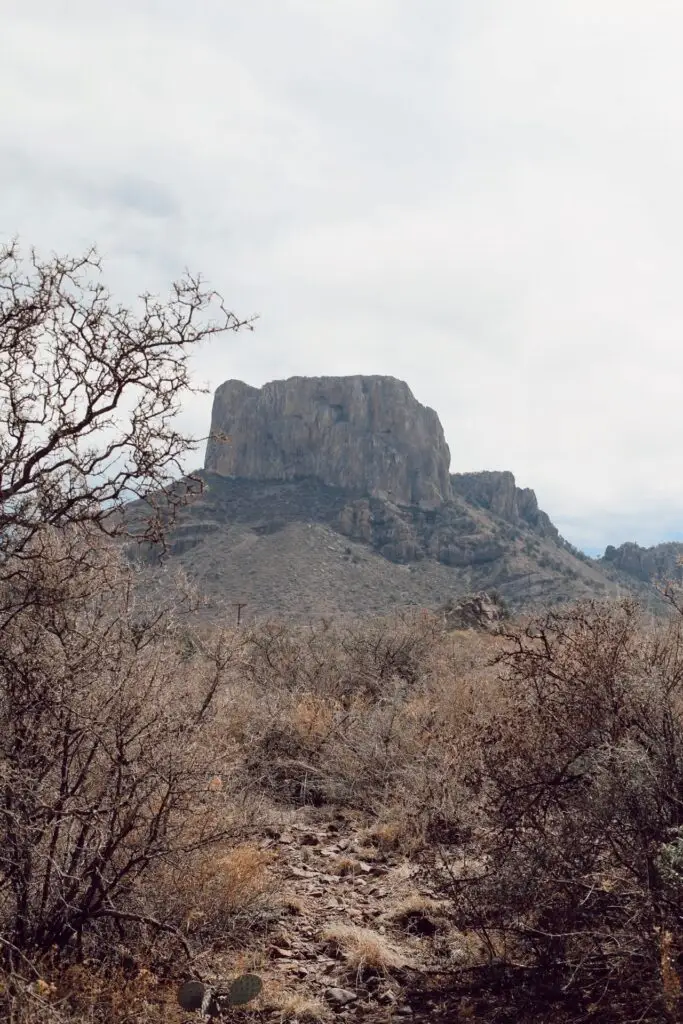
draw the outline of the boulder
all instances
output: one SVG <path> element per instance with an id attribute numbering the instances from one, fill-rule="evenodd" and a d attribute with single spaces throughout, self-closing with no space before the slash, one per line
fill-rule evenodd
<path id="1" fill-rule="evenodd" d="M 495 631 L 503 621 L 510 616 L 504 601 L 496 594 L 483 592 L 447 604 L 443 610 L 446 628 L 452 630 L 471 629 L 485 631 Z"/>

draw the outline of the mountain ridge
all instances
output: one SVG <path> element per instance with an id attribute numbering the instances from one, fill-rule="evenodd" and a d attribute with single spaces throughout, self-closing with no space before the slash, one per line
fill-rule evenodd
<path id="1" fill-rule="evenodd" d="M 290 378 L 257 389 L 233 380 L 216 389 L 204 469 L 196 471 L 205 491 L 181 512 L 169 533 L 167 557 L 182 566 L 206 598 L 219 604 L 247 604 L 247 617 L 382 614 L 402 606 L 440 607 L 477 591 L 496 590 L 513 611 L 629 592 L 658 612 L 664 608 L 643 565 L 635 573 L 632 559 L 617 554 L 593 560 L 565 540 L 539 504 L 532 488 L 519 488 L 511 471 L 450 472 L 450 454 L 437 413 L 418 403 L 407 385 L 393 377 Z M 146 547 L 141 556 L 153 564 L 162 554 L 160 547 Z"/>

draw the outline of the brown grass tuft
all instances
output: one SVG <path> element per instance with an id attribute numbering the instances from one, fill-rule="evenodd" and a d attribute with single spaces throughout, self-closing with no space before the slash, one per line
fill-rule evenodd
<path id="1" fill-rule="evenodd" d="M 448 926 L 448 916 L 449 904 L 445 901 L 440 901 L 429 898 L 416 891 L 400 901 L 396 906 L 392 908 L 384 915 L 384 919 L 398 925 L 410 933 L 425 935 L 431 935 L 445 930 Z"/>
<path id="2" fill-rule="evenodd" d="M 342 877 L 359 873 L 361 869 L 359 860 L 346 856 L 341 856 L 332 862 L 331 869 Z"/>
<path id="3" fill-rule="evenodd" d="M 322 931 L 320 939 L 338 955 L 342 957 L 350 968 L 360 975 L 367 970 L 385 973 L 391 969 L 403 966 L 407 959 L 380 933 L 367 928 L 334 922 Z"/>
<path id="4" fill-rule="evenodd" d="M 244 926 L 250 918 L 257 916 L 276 896 L 276 884 L 270 869 L 276 855 L 250 844 L 244 844 L 222 854 L 202 852 L 187 860 L 159 878 L 158 883 L 162 891 L 160 901 L 168 912 L 183 921 L 186 932 L 191 935 L 198 933 L 208 937 L 239 925 Z"/>
<path id="5" fill-rule="evenodd" d="M 309 996 L 304 993 L 285 989 L 278 990 L 270 984 L 269 991 L 268 1006 L 276 1010 L 282 1023 L 298 1021 L 307 1024 L 314 1024 L 329 1021 L 332 1016 L 328 1007 L 319 999 Z"/>

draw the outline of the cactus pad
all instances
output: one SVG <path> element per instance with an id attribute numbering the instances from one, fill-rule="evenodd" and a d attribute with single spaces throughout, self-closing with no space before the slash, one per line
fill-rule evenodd
<path id="1" fill-rule="evenodd" d="M 260 993 L 262 986 L 262 979 L 256 975 L 250 974 L 246 974 L 235 979 L 230 988 L 227 999 L 228 1005 L 242 1005 L 252 1000 Z"/>
<path id="2" fill-rule="evenodd" d="M 203 1010 L 203 1005 L 205 997 L 208 991 L 207 986 L 198 981 L 188 981 L 182 985 L 178 993 L 178 1001 L 181 1007 L 185 1010 Z"/>
<path id="3" fill-rule="evenodd" d="M 233 981 L 227 994 L 217 994 L 206 984 L 194 980 L 184 983 L 178 991 L 178 1002 L 184 1010 L 198 1010 L 205 1017 L 220 1016 L 222 1007 L 233 1005 L 243 1005 L 255 998 L 261 990 L 262 986 L 261 978 L 255 975 L 247 974 L 239 977 Z"/>

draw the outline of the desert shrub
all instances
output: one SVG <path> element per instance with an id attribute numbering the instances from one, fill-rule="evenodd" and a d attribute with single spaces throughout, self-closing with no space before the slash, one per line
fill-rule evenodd
<path id="1" fill-rule="evenodd" d="M 347 688 L 352 692 L 359 692 L 372 697 L 379 695 L 390 680 L 397 679 L 408 685 L 414 685 L 424 673 L 429 653 L 442 634 L 442 628 L 437 617 L 427 612 L 402 612 L 392 620 L 381 619 L 354 627 L 349 627 L 340 638 L 340 646 L 346 657 L 345 680 Z"/>
<path id="2" fill-rule="evenodd" d="M 333 922 L 321 931 L 320 937 L 330 951 L 343 958 L 350 972 L 359 980 L 368 972 L 388 973 L 392 969 L 399 968 L 405 963 L 405 958 L 393 944 L 382 934 L 372 929 L 338 922 Z"/>
<path id="3" fill-rule="evenodd" d="M 191 382 L 188 354 L 206 339 L 250 325 L 226 310 L 219 294 L 205 288 L 200 276 L 188 276 L 173 284 L 168 302 L 144 293 L 137 312 L 115 303 L 100 279 L 101 263 L 94 248 L 81 256 L 41 259 L 34 250 L 25 260 L 16 241 L 0 247 L 0 493 L 0 555 L 16 554 L 48 524 L 56 527 L 76 523 L 93 525 L 109 536 L 126 533 L 131 525 L 120 513 L 134 497 L 144 498 L 145 512 L 136 519 L 135 536 L 159 542 L 164 522 L 200 488 L 196 478 L 180 487 L 171 486 L 186 454 L 198 448 L 198 441 L 179 432 L 175 420 L 182 398 L 199 389 Z"/>
<path id="4" fill-rule="evenodd" d="M 269 694 L 285 691 L 296 693 L 304 690 L 334 695 L 338 689 L 339 658 L 337 652 L 337 634 L 323 623 L 315 623 L 307 627 L 300 627 L 277 621 L 265 621 L 245 632 L 244 652 L 241 661 L 241 675 L 267 700 Z"/>
<path id="5" fill-rule="evenodd" d="M 408 684 L 415 684 L 425 672 L 431 650 L 444 631 L 436 615 L 423 611 L 402 611 L 391 617 L 376 618 L 360 623 L 331 624 L 327 622 L 313 623 L 305 627 L 271 621 L 258 624 L 246 634 L 245 651 L 241 664 L 243 675 L 265 695 L 285 689 L 293 693 L 305 691 L 344 701 L 354 695 L 377 696 L 394 678 Z"/>
<path id="6" fill-rule="evenodd" d="M 267 919 L 272 906 L 275 884 L 271 869 L 274 854 L 236 837 L 232 844 L 224 848 L 217 843 L 189 852 L 183 850 L 164 858 L 149 876 L 147 902 L 155 917 L 162 916 L 164 920 L 177 922 L 194 946 L 204 947 L 219 939 L 222 945 L 241 942 L 261 918 Z"/>
<path id="7" fill-rule="evenodd" d="M 493 719 L 478 730 L 481 757 L 476 789 L 471 790 L 483 814 L 479 825 L 458 855 L 445 860 L 441 877 L 452 895 L 460 927 L 472 929 L 485 939 L 491 956 L 521 966 L 550 997 L 574 1001 L 578 1013 L 605 1013 L 619 1003 L 638 1007 L 639 1020 L 679 1019 L 683 932 L 683 880 L 680 839 L 683 834 L 683 669 L 681 617 L 675 617 L 648 634 L 637 606 L 629 601 L 616 605 L 587 603 L 559 612 L 551 612 L 508 635 L 508 649 L 498 658 L 502 676 L 500 702 Z"/>
<path id="8" fill-rule="evenodd" d="M 268 792 L 278 799 L 297 804 L 340 804 L 368 809 L 387 797 L 397 782 L 396 764 L 404 764 L 409 736 L 400 729 L 405 716 L 405 693 L 394 680 L 386 685 L 385 693 L 375 701 L 359 695 L 342 702 L 306 691 L 295 695 L 283 693 L 279 704 L 268 721 L 255 722 L 252 734 L 245 742 L 246 769 L 258 790 Z"/>
<path id="9" fill-rule="evenodd" d="M 216 699 L 226 655 L 222 642 L 186 667 L 187 628 L 183 620 L 183 591 L 171 587 L 167 605 L 149 608 L 136 592 L 134 573 L 123 565 L 118 552 L 79 527 L 69 531 L 45 530 L 23 549 L 30 554 L 34 543 L 40 543 L 40 558 L 23 558 L 21 572 L 12 575 L 14 614 L 4 620 L 0 648 L 0 777 L 0 929 L 5 957 L 36 955 L 73 944 L 106 947 L 106 935 L 142 924 L 154 930 L 175 931 L 177 921 L 151 921 L 142 882 L 156 862 L 223 843 L 230 833 L 220 812 L 224 794 L 212 794 L 213 802 L 198 814 L 210 777 L 229 770 L 228 749 L 216 725 Z M 79 549 L 89 554 L 76 574 L 69 571 L 78 561 Z"/>
<path id="10" fill-rule="evenodd" d="M 461 776 L 470 774 L 479 752 L 469 737 L 473 735 L 472 720 L 490 711 L 488 681 L 480 678 L 481 666 L 490 656 L 491 637 L 448 635 L 434 616 L 419 613 L 365 623 L 307 630 L 267 624 L 260 644 L 244 648 L 236 662 L 228 696 L 228 722 L 240 718 L 239 742 L 244 754 L 245 786 L 252 792 L 265 792 L 286 803 L 334 804 L 355 807 L 392 822 L 401 819 L 400 834 L 410 843 L 426 830 L 439 831 L 462 798 Z M 269 676 L 263 648 L 264 641 L 276 671 Z M 238 717 L 238 706 L 251 708 L 244 718 Z M 248 667 L 249 685 L 245 685 L 244 664 Z"/>

